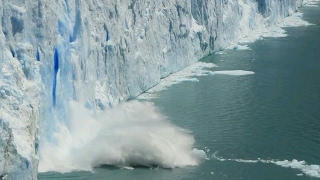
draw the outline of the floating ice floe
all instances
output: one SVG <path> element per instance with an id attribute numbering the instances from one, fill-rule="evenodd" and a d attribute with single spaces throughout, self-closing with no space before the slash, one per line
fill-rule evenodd
<path id="1" fill-rule="evenodd" d="M 216 54 L 223 55 L 227 53 L 223 51 L 219 51 L 214 54 Z"/>
<path id="2" fill-rule="evenodd" d="M 170 75 L 162 79 L 159 84 L 152 88 L 147 91 L 146 93 L 150 93 L 158 92 L 167 89 L 169 86 L 183 82 L 189 81 L 193 82 L 197 82 L 200 81 L 196 78 L 193 77 L 195 76 L 203 76 L 208 75 L 212 72 L 209 70 L 205 70 L 205 68 L 210 68 L 217 67 L 216 65 L 212 63 L 198 62 L 180 71 Z M 145 99 L 146 97 L 144 96 L 145 92 L 144 94 L 142 94 L 137 98 L 141 99 Z"/>
<path id="3" fill-rule="evenodd" d="M 224 71 L 214 71 L 210 73 L 213 75 L 219 74 L 226 75 L 239 76 L 248 75 L 256 74 L 252 71 L 236 70 L 228 70 Z"/>
<path id="4" fill-rule="evenodd" d="M 139 98 L 137 99 L 151 99 L 156 97 L 158 97 L 154 95 L 154 93 L 159 92 L 166 89 L 171 86 L 182 82 L 199 82 L 199 79 L 198 79 L 193 76 L 197 76 L 218 75 L 223 75 L 240 76 L 256 74 L 252 71 L 240 70 L 234 70 L 212 71 L 207 69 L 210 68 L 217 67 L 216 65 L 212 63 L 198 62 L 176 73 L 172 74 L 165 78 L 161 80 L 161 82 L 157 85 L 146 92 L 137 97 Z"/>
<path id="5" fill-rule="evenodd" d="M 278 160 L 264 160 L 259 158 L 255 160 L 235 159 L 227 159 L 220 157 L 219 157 L 215 154 L 219 153 L 217 152 L 212 155 L 212 156 L 215 160 L 222 161 L 230 161 L 242 163 L 257 163 L 274 164 L 279 166 L 288 168 L 297 169 L 301 171 L 301 173 L 297 174 L 297 176 L 308 175 L 308 176 L 320 178 L 320 166 L 318 165 L 310 165 L 306 164 L 306 162 L 302 160 L 303 161 L 299 161 L 295 159 L 291 160 L 293 161 L 285 160 L 282 161 Z"/>
<path id="6" fill-rule="evenodd" d="M 239 45 L 239 44 L 235 46 L 232 48 L 235 50 L 252 50 L 247 46 L 249 45 Z"/>
<path id="7" fill-rule="evenodd" d="M 305 6 L 310 7 L 318 7 L 319 5 L 319 0 L 312 0 L 308 2 L 305 4 Z"/>

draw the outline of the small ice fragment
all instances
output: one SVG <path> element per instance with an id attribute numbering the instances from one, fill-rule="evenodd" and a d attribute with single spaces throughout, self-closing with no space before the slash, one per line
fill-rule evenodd
<path id="1" fill-rule="evenodd" d="M 235 50 L 252 50 L 247 46 L 249 45 L 237 45 L 232 48 Z"/>
<path id="2" fill-rule="evenodd" d="M 121 168 L 128 170 L 134 170 L 134 168 L 130 166 L 124 166 Z"/>
<path id="3" fill-rule="evenodd" d="M 214 54 L 217 54 L 222 55 L 227 54 L 223 51 L 219 51 Z"/>
<path id="4" fill-rule="evenodd" d="M 202 150 L 199 150 L 195 148 L 194 147 L 193 151 L 192 151 L 195 156 L 201 159 L 206 159 L 207 157 L 206 153 Z"/>
<path id="5" fill-rule="evenodd" d="M 198 82 L 200 81 L 196 78 L 180 78 L 182 79 L 177 79 L 177 82 Z"/>

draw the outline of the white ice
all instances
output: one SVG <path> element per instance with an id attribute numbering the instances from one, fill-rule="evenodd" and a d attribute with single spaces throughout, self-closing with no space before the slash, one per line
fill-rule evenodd
<path id="1" fill-rule="evenodd" d="M 224 55 L 227 53 L 223 51 L 219 51 L 214 54 Z"/>
<path id="2" fill-rule="evenodd" d="M 309 165 L 304 161 L 299 161 L 295 159 L 291 160 L 293 161 L 285 160 L 282 161 L 278 160 L 264 160 L 259 158 L 255 160 L 235 159 L 227 159 L 220 157 L 217 156 L 217 153 L 219 152 L 215 152 L 212 156 L 215 160 L 222 161 L 230 161 L 242 163 L 259 163 L 274 164 L 283 167 L 289 168 L 296 169 L 300 170 L 303 174 L 297 174 L 297 176 L 301 176 L 304 174 L 313 177 L 320 178 L 320 165 Z"/>
<path id="3" fill-rule="evenodd" d="M 296 12 L 291 16 L 284 18 L 282 21 L 270 26 L 262 26 L 259 28 L 254 30 L 244 37 L 240 39 L 239 40 L 238 42 L 231 45 L 227 47 L 227 49 L 244 50 L 250 50 L 250 48 L 246 45 L 243 44 L 248 43 L 252 43 L 258 40 L 269 37 L 274 38 L 285 37 L 287 36 L 286 32 L 287 31 L 283 28 L 290 27 L 309 26 L 314 24 L 312 24 L 304 20 L 303 19 L 303 13 L 299 12 Z M 237 44 L 240 43 L 241 45 Z"/>
<path id="4" fill-rule="evenodd" d="M 240 44 L 236 45 L 232 48 L 235 50 L 251 50 L 250 46 L 249 48 L 248 45 L 238 45 Z"/>
<path id="5" fill-rule="evenodd" d="M 223 75 L 227 75 L 238 76 L 249 75 L 256 74 L 252 71 L 238 70 L 227 70 L 223 71 L 214 71 L 210 73 L 213 75 L 219 74 Z"/>
<path id="6" fill-rule="evenodd" d="M 150 89 L 145 93 L 141 94 L 138 98 L 141 99 L 145 99 L 145 94 L 153 93 L 162 91 L 175 84 L 176 84 L 187 81 L 196 82 L 200 81 L 198 79 L 193 77 L 194 76 L 203 76 L 208 75 L 212 72 L 211 71 L 206 69 L 216 67 L 216 65 L 212 63 L 198 62 L 176 73 L 169 75 L 169 76 L 162 79 L 159 84 L 154 87 Z"/>
<path id="7" fill-rule="evenodd" d="M 319 0 L 313 0 L 309 1 L 309 2 L 305 4 L 305 6 L 312 7 L 318 7 L 319 5 Z"/>
<path id="8" fill-rule="evenodd" d="M 256 74 L 252 71 L 240 70 L 233 70 L 213 71 L 209 70 L 209 68 L 211 69 L 218 66 L 214 65 L 216 64 L 210 63 L 198 62 L 193 65 L 189 66 L 189 67 L 182 70 L 165 78 L 162 79 L 160 83 L 146 92 L 141 94 L 138 98 L 139 99 L 150 99 L 157 98 L 157 97 L 156 93 L 165 90 L 169 87 L 175 84 L 178 84 L 182 82 L 199 82 L 199 79 L 195 78 L 195 76 L 219 75 L 241 76 Z"/>
<path id="9" fill-rule="evenodd" d="M 113 1 L 92 0 L 44 1 L 38 4 L 32 1 L 18 0 L 12 1 L 0 1 L 0 14 L 1 18 L 0 31 L 0 113 L 1 121 L 0 152 L 9 154 L 8 158 L 0 158 L 0 172 L 7 175 L 12 179 L 37 178 L 38 146 L 40 142 L 41 155 L 46 155 L 44 151 L 52 152 L 52 155 L 40 156 L 41 164 L 46 163 L 57 169 L 63 169 L 64 156 L 71 152 L 73 159 L 66 161 L 68 166 L 64 171 L 75 169 L 72 162 L 78 162 L 87 169 L 98 162 L 87 158 L 88 165 L 75 153 L 85 133 L 75 132 L 76 127 L 84 131 L 82 127 L 96 125 L 90 116 L 96 116 L 105 110 L 134 97 L 154 86 L 161 83 L 150 91 L 164 89 L 171 85 L 184 81 L 196 81 L 200 79 L 193 76 L 209 75 L 211 71 L 202 68 L 212 68 L 211 64 L 195 64 L 184 73 L 172 74 L 196 62 L 209 54 L 233 44 L 237 45 L 253 41 L 267 36 L 278 37 L 286 35 L 283 26 L 309 25 L 301 20 L 301 15 L 294 16 L 290 23 L 283 22 L 282 25 L 273 25 L 281 22 L 285 16 L 291 15 L 305 0 L 282 1 L 274 0 L 269 1 L 270 14 L 265 17 L 259 13 L 256 0 L 229 0 L 224 3 L 220 1 L 194 1 L 166 0 L 162 2 L 140 0 L 133 4 L 131 0 Z M 68 104 L 76 100 L 81 108 L 84 104 L 88 110 L 81 118 L 89 121 L 72 126 L 74 114 Z M 127 159 L 123 162 L 136 162 Z M 11 166 L 3 166 L 9 162 Z M 93 130 L 92 136 L 97 132 Z M 136 14 L 141 11 L 141 16 Z"/>

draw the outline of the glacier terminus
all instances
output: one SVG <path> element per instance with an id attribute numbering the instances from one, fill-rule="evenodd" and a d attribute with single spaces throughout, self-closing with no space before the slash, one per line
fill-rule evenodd
<path id="1" fill-rule="evenodd" d="M 157 1 L 139 0 L 0 0 L 0 7 L 0 155 L 0 179 L 37 179 L 38 171 L 56 171 L 67 172 L 79 169 L 89 171 L 96 166 L 107 164 L 124 166 L 132 164 L 144 165 L 157 164 L 171 168 L 198 164 L 198 158 L 206 158 L 202 151 L 193 148 L 194 139 L 189 133 L 171 124 L 154 109 L 151 104 L 144 104 L 133 102 L 123 105 L 122 102 L 132 99 L 158 84 L 160 80 L 193 64 L 206 56 L 231 46 L 240 49 L 245 47 L 237 44 L 245 39 L 250 41 L 249 37 L 253 31 L 270 27 L 282 22 L 284 18 L 292 15 L 304 4 L 313 0 L 163 0 Z M 115 143 L 107 137 L 120 138 L 134 137 L 140 132 L 122 127 L 119 123 L 132 123 L 120 118 L 115 124 L 112 119 L 117 119 L 115 112 L 107 111 L 116 107 L 120 111 L 124 109 L 130 113 L 123 115 L 124 119 L 131 118 L 146 131 L 170 141 L 164 132 L 175 134 L 184 141 L 175 147 L 169 152 L 174 155 L 179 151 L 181 156 L 175 157 L 164 153 L 169 146 L 158 139 L 156 143 L 159 148 L 158 155 L 136 146 L 132 152 L 151 155 L 149 160 L 123 150 L 133 145 L 130 140 L 126 141 L 117 148 L 104 147 L 114 158 L 103 158 L 105 151 L 91 151 L 101 156 L 78 160 L 85 152 L 73 153 L 78 150 L 94 143 Z M 143 146 L 152 148 L 148 139 L 139 140 Z M 148 121 L 135 118 L 139 111 Z M 68 157 L 68 162 L 62 165 L 57 162 Z M 54 157 L 57 164 L 49 164 Z M 155 125 L 163 129 L 151 129 Z M 125 131 L 132 133 L 122 137 Z M 91 129 L 100 129 L 96 134 Z M 163 160 L 161 153 L 169 159 Z M 58 154 L 48 153 L 49 149 Z M 150 113 L 143 113 L 146 108 Z M 79 167 L 75 164 L 86 164 Z M 105 121 L 102 126 L 99 121 Z M 90 131 L 83 127 L 90 127 Z M 134 108 L 137 112 L 131 112 Z"/>

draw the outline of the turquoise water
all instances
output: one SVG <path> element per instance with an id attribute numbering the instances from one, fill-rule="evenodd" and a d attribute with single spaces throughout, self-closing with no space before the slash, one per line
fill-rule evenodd
<path id="1" fill-rule="evenodd" d="M 307 27 L 287 28 L 288 37 L 282 38 L 268 38 L 248 45 L 253 50 L 240 51 L 228 50 L 225 55 L 214 55 L 207 57 L 202 61 L 214 63 L 219 66 L 211 70 L 244 70 L 256 72 L 252 75 L 241 76 L 217 75 L 198 77 L 199 82 L 184 82 L 170 87 L 166 90 L 158 93 L 159 98 L 150 100 L 176 125 L 191 131 L 195 138 L 197 148 L 207 150 L 207 154 L 210 160 L 206 160 L 198 166 L 173 169 L 160 169 L 138 168 L 131 170 L 125 170 L 109 166 L 97 168 L 94 173 L 86 172 L 76 172 L 64 174 L 54 173 L 44 173 L 39 175 L 39 179 L 190 179 L 313 179 L 307 175 L 296 176 L 302 172 L 298 169 L 287 168 L 272 164 L 260 163 L 248 163 L 232 161 L 220 161 L 212 157 L 213 154 L 226 159 L 232 159 L 255 160 L 259 158 L 266 160 L 305 160 L 308 165 L 313 164 L 320 165 L 320 14 L 320 7 L 304 7 L 304 19 L 317 25 Z"/>

